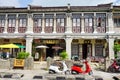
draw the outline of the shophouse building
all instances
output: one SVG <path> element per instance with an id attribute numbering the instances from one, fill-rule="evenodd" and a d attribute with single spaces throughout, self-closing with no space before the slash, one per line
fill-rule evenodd
<path id="1" fill-rule="evenodd" d="M 120 36 L 120 6 L 113 6 L 111 2 L 110 4 L 100 4 L 96 6 L 72 6 L 69 4 L 66 6 L 45 7 L 39 6 L 28 5 L 28 7 L 22 7 L 18 8 L 14 7 L 0 7 L 0 44 L 3 44 L 12 43 L 24 45 L 26 46 L 25 51 L 30 53 L 31 57 L 35 52 L 35 46 L 41 45 L 45 45 L 49 47 L 44 50 L 43 53 L 42 57 L 46 59 L 46 57 L 50 56 L 55 57 L 54 50 L 53 48 L 52 50 L 52 46 L 59 46 L 66 50 L 70 59 L 71 59 L 75 56 L 76 56 L 80 59 L 85 59 L 88 57 L 103 57 L 107 56 L 111 59 L 115 58 L 114 57 L 114 49 L 113 51 L 114 42 L 117 41 L 119 42 Z M 17 52 L 22 49 L 12 49 L 10 50 L 12 54 L 12 55 L 16 56 Z M 58 52 L 60 51 L 62 50 L 58 50 Z"/>

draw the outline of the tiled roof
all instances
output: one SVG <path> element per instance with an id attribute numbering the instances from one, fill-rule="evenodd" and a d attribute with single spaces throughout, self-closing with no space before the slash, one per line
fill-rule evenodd
<path id="1" fill-rule="evenodd" d="M 21 12 L 20 13 L 28 11 L 27 10 L 27 8 L 21 8 L 9 7 L 0 7 L 0 12 L 5 13 L 6 13 L 19 12 L 17 13 Z"/>
<path id="2" fill-rule="evenodd" d="M 23 7 L 18 8 L 12 7 L 0 7 L 0 12 L 10 13 L 14 12 L 12 13 L 16 12 L 20 12 L 20 13 L 24 12 L 22 13 L 27 12 L 64 12 L 68 11 L 75 12 L 103 12 L 101 11 L 107 12 L 113 9 L 118 11 L 119 10 L 120 12 L 120 6 L 112 6 L 112 4 L 110 3 L 108 4 L 100 4 L 96 6 L 70 6 L 70 5 L 66 6 L 60 6 L 48 7 L 36 6 L 30 5 L 27 7 L 21 8 Z M 71 8 L 69 10 L 68 6 Z"/>
<path id="3" fill-rule="evenodd" d="M 98 6 L 71 6 L 71 11 L 77 11 L 88 12 L 91 11 L 89 12 L 100 11 L 106 11 L 110 10 L 110 7 Z"/>

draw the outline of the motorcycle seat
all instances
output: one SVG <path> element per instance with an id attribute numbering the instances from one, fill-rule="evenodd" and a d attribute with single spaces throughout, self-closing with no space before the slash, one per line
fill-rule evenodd
<path id="1" fill-rule="evenodd" d="M 83 67 L 83 65 L 81 64 L 73 64 L 74 66 Z"/>

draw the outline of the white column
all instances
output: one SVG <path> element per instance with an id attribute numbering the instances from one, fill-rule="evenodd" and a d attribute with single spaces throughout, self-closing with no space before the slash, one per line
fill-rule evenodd
<path id="1" fill-rule="evenodd" d="M 3 33 L 7 33 L 7 29 L 8 23 L 8 14 L 6 14 L 5 21 L 5 28 Z"/>
<path id="2" fill-rule="evenodd" d="M 114 33 L 114 28 L 113 17 L 112 19 L 113 14 L 114 13 L 110 12 L 107 14 L 108 18 L 107 16 L 108 20 L 108 33 Z"/>
<path id="3" fill-rule="evenodd" d="M 68 53 L 68 57 L 70 61 L 71 59 L 71 48 L 72 38 L 67 38 L 65 39 L 66 43 L 66 52 Z"/>
<path id="4" fill-rule="evenodd" d="M 108 44 L 109 48 L 109 57 L 110 59 L 114 59 L 114 52 L 113 48 L 114 44 L 114 39 L 110 38 L 109 39 L 109 46 Z"/>
<path id="5" fill-rule="evenodd" d="M 56 33 L 56 13 L 54 13 L 54 26 L 53 30 L 54 28 L 53 33 Z"/>
<path id="6" fill-rule="evenodd" d="M 32 14 L 28 14 L 28 21 L 27 32 L 25 33 L 33 33 L 33 23 Z"/>
<path id="7" fill-rule="evenodd" d="M 67 13 L 67 19 L 66 17 L 67 22 L 66 27 L 66 32 L 64 33 L 72 33 L 72 24 L 71 15 L 73 14 Z"/>
<path id="8" fill-rule="evenodd" d="M 92 42 L 92 56 L 95 56 L 95 39 L 93 44 Z"/>
<path id="9" fill-rule="evenodd" d="M 94 13 L 94 33 L 97 33 L 97 24 L 96 21 L 97 23 L 96 19 L 97 21 L 96 14 L 97 13 Z"/>
<path id="10" fill-rule="evenodd" d="M 40 33 L 46 33 L 44 32 L 45 24 L 45 14 L 43 12 L 42 24 L 42 32 Z"/>
<path id="11" fill-rule="evenodd" d="M 84 14 L 82 12 L 81 23 L 81 33 L 85 33 L 84 30 Z"/>
<path id="12" fill-rule="evenodd" d="M 16 22 L 15 33 L 18 33 L 18 13 L 16 16 Z"/>
<path id="13" fill-rule="evenodd" d="M 33 38 L 29 37 L 26 37 L 26 52 L 29 52 L 30 54 L 30 58 L 32 54 L 32 44 Z"/>

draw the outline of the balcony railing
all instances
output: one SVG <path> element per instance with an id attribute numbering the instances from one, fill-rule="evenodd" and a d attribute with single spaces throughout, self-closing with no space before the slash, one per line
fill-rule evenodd
<path id="1" fill-rule="evenodd" d="M 49 26 L 45 27 L 45 33 L 52 33 L 53 31 L 53 27 L 51 26 L 47 27 Z"/>
<path id="2" fill-rule="evenodd" d="M 85 29 L 85 33 L 93 33 L 93 31 L 94 31 L 92 26 L 87 26 L 83 29 Z"/>
<path id="3" fill-rule="evenodd" d="M 97 27 L 97 32 L 100 33 L 105 33 L 106 31 L 105 27 Z"/>
<path id="4" fill-rule="evenodd" d="M 65 27 L 63 26 L 58 27 L 57 25 L 56 30 L 56 32 L 59 33 L 64 33 L 65 31 Z"/>
<path id="5" fill-rule="evenodd" d="M 33 32 L 36 33 L 40 33 L 42 31 L 42 27 L 33 27 Z"/>
<path id="6" fill-rule="evenodd" d="M 79 27 L 77 26 L 78 27 L 74 27 L 76 26 L 72 27 L 72 32 L 75 33 L 80 33 L 81 31 L 80 25 Z"/>
<path id="7" fill-rule="evenodd" d="M 4 27 L 0 27 L 0 33 L 3 33 L 4 31 Z"/>
<path id="8" fill-rule="evenodd" d="M 18 27 L 18 32 L 21 33 L 25 33 L 27 29 L 26 27 Z"/>
<path id="9" fill-rule="evenodd" d="M 8 33 L 14 33 L 15 31 L 15 27 L 8 27 L 7 30 Z"/>

